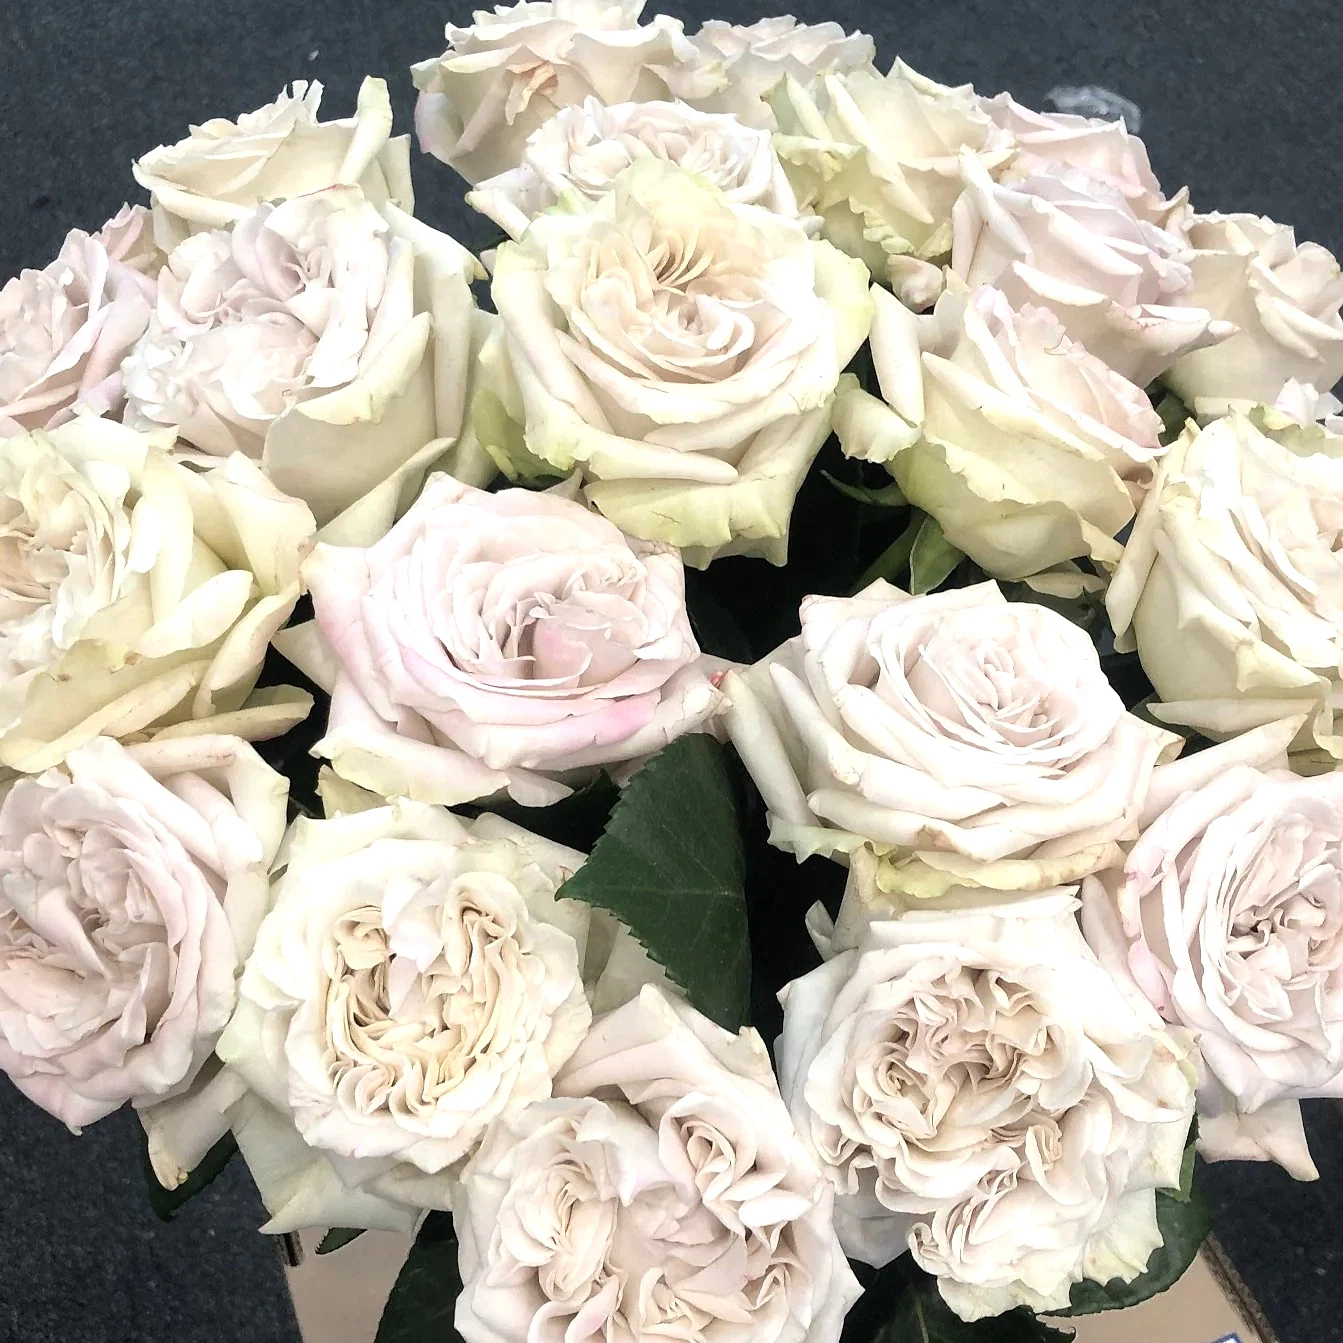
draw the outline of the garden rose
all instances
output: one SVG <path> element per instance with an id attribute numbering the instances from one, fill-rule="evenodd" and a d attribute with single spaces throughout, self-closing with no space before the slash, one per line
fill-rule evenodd
<path id="1" fill-rule="evenodd" d="M 1013 137 L 993 124 L 969 86 L 950 88 L 933 82 L 898 61 L 884 78 L 871 69 L 829 75 L 807 87 L 792 78 L 775 92 L 773 103 L 779 125 L 776 146 L 805 210 L 818 214 L 824 220 L 824 236 L 846 253 L 862 259 L 874 275 L 901 288 L 911 272 L 910 262 L 941 261 L 952 250 L 952 208 L 963 189 L 960 153 L 972 154 L 989 173 L 1000 168 L 1013 154 Z"/>
<path id="2" fill-rule="evenodd" d="M 985 283 L 1002 290 L 1015 308 L 1032 303 L 1052 310 L 1073 340 L 1131 382 L 1146 387 L 1181 355 L 1228 338 L 1235 328 L 1195 303 L 1192 271 L 1183 259 L 1181 239 L 1138 216 L 1122 189 L 1061 162 L 1045 163 L 1021 181 L 994 183 L 985 168 L 971 155 L 962 156 L 966 187 L 954 206 L 951 268 L 973 288 Z"/>
<path id="3" fill-rule="evenodd" d="M 1088 635 L 1043 606 L 1007 602 L 994 583 L 914 598 L 879 580 L 855 598 L 809 597 L 801 605 L 801 633 L 754 667 L 725 677 L 727 731 L 769 807 L 771 842 L 798 855 L 849 853 L 866 844 L 882 857 L 880 886 L 915 896 L 939 896 L 954 886 L 1029 892 L 1071 882 L 1116 860 L 1118 840 L 1132 835 L 1158 759 L 1173 753 L 1179 739 L 1131 716 L 1107 681 Z"/>
<path id="4" fill-rule="evenodd" d="M 74 749 L 61 767 L 4 785 L 0 824 L 0 1065 L 23 1093 L 77 1131 L 130 1101 L 142 1110 L 152 1134 L 155 1105 L 185 1092 L 206 1063 L 237 1002 L 236 981 L 268 902 L 270 868 L 286 826 L 287 783 L 236 737 L 201 735 L 126 748 L 103 736 Z M 178 1168 L 150 1143 L 156 1167 L 177 1184 Z"/>
<path id="5" fill-rule="evenodd" d="M 1056 164 L 1073 168 L 1121 193 L 1137 217 L 1182 237 L 1187 226 L 1188 192 L 1184 187 L 1172 198 L 1166 198 L 1152 170 L 1145 145 L 1138 136 L 1130 133 L 1122 119 L 1112 120 L 1063 113 L 1039 112 L 1017 103 L 1007 92 L 980 100 L 981 108 L 1016 142 L 1017 152 L 1002 178 L 1008 181 L 1027 179 L 1045 165 Z"/>
<path id="6" fill-rule="evenodd" d="M 1276 419 L 1281 428 L 1267 433 L 1248 417 L 1237 413 L 1200 430 L 1190 426 L 1162 461 L 1105 600 L 1120 647 L 1136 648 L 1161 701 L 1151 709 L 1162 721 L 1189 725 L 1217 738 L 1296 714 L 1312 716 L 1296 747 L 1318 746 L 1335 759 L 1343 755 L 1343 739 L 1333 723 L 1343 667 L 1343 557 L 1337 548 L 1343 524 L 1343 440 L 1316 426 L 1305 428 Z"/>
<path id="7" fill-rule="evenodd" d="M 1298 1179 L 1317 1179 L 1302 1127 L 1299 1098 L 1343 1095 L 1343 774 L 1301 780 L 1283 768 L 1261 769 L 1241 763 L 1178 793 L 1147 825 L 1122 866 L 1086 882 L 1086 932 L 1103 959 L 1134 982 L 1168 1022 L 1191 1028 L 1198 1038 L 1203 1067 L 1199 1091 L 1199 1149 L 1210 1159 L 1277 1160 Z"/>
<path id="8" fill-rule="evenodd" d="M 231 121 L 220 116 L 192 128 L 187 139 L 151 150 L 131 166 L 137 182 L 152 194 L 155 230 L 164 250 L 174 249 L 189 233 L 228 227 L 249 216 L 260 204 L 284 200 L 338 185 L 358 185 L 376 207 L 390 202 L 410 214 L 414 206 L 409 163 L 409 136 L 391 138 L 393 119 L 386 81 L 367 77 L 360 88 L 354 117 L 320 123 L 321 83 L 298 80 L 272 103 Z"/>
<path id="9" fill-rule="evenodd" d="M 461 434 L 478 316 L 468 284 L 484 272 L 465 248 L 389 204 L 376 210 L 359 188 L 347 185 L 260 207 L 231 226 L 193 234 L 174 249 L 159 276 L 155 321 L 124 366 L 129 399 L 125 422 L 137 427 L 174 426 L 184 444 L 205 458 L 240 452 L 255 459 L 278 488 L 307 502 L 322 525 L 377 488 L 400 490 L 401 476 L 431 441 L 446 449 Z"/>
<path id="10" fill-rule="evenodd" d="M 554 897 L 585 857 L 488 814 L 468 824 L 443 809 L 405 801 L 324 821 L 297 820 L 286 843 L 287 862 L 241 982 L 239 1008 L 218 1046 L 220 1056 L 251 1090 L 233 1113 L 234 1132 L 270 1212 L 270 1233 L 329 1225 L 410 1230 L 423 1207 L 449 1207 L 451 1168 L 469 1154 L 488 1127 L 551 1095 L 552 1076 L 587 1032 L 591 1017 L 583 979 L 597 980 L 602 966 L 587 966 L 590 907 Z"/>
<path id="11" fill-rule="evenodd" d="M 0 288 L 0 436 L 58 426 L 82 411 L 97 415 L 119 412 L 125 400 L 121 364 L 149 324 L 155 284 L 146 272 L 153 267 L 154 252 L 146 243 L 147 210 L 127 207 L 95 234 L 71 229 L 57 258 L 42 270 L 26 270 Z"/>
<path id="12" fill-rule="evenodd" d="M 559 110 L 595 98 L 604 105 L 658 100 L 669 96 L 664 69 L 680 62 L 699 62 L 678 21 L 659 14 L 646 24 L 639 22 L 646 0 L 525 0 L 515 5 L 475 11 L 470 27 L 446 26 L 447 50 L 439 57 L 417 63 L 410 70 L 419 93 L 415 121 L 421 147 L 474 184 L 517 166 L 528 137 Z"/>
<path id="13" fill-rule="evenodd" d="M 590 201 L 608 194 L 622 171 L 648 157 L 677 164 L 719 189 L 733 204 L 756 205 L 792 219 L 799 215 L 796 199 L 776 156 L 768 132 L 747 127 L 731 116 L 701 112 L 684 104 L 664 102 L 628 103 L 608 108 L 591 97 L 581 105 L 560 110 L 528 139 L 519 166 L 479 184 L 467 197 L 469 205 L 493 219 L 511 238 L 519 240 L 534 217 L 555 205 L 566 192 L 575 191 Z"/>
<path id="14" fill-rule="evenodd" d="M 918 912 L 870 926 L 861 944 L 784 989 L 785 1024 L 779 1044 L 780 1084 L 796 1123 L 838 1189 L 836 1225 L 847 1253 L 880 1267 L 909 1248 L 918 1265 L 937 1276 L 942 1296 L 963 1319 L 974 1320 L 1024 1305 L 1038 1311 L 1066 1308 L 1073 1282 L 1136 1278 L 1160 1243 L 1155 1190 L 1177 1187 L 1195 1098 L 1189 1042 L 1164 1028 L 1145 1002 L 1121 989 L 1087 948 L 1073 915 L 1078 903 L 1066 890 L 953 912 Z"/>
<path id="15" fill-rule="evenodd" d="M 820 76 L 872 68 L 875 60 L 875 41 L 863 32 L 846 33 L 839 23 L 805 24 L 788 15 L 761 19 L 750 25 L 731 24 L 721 20 L 707 20 L 691 40 L 698 58 L 666 74 L 676 95 L 706 110 L 733 114 L 747 124 L 770 129 L 776 124 L 769 103 L 771 91 L 788 78 L 808 87 Z"/>
<path id="16" fill-rule="evenodd" d="M 1328 250 L 1312 241 L 1297 245 L 1293 229 L 1250 214 L 1211 214 L 1192 217 L 1186 259 L 1194 279 L 1189 301 L 1236 325 L 1236 334 L 1216 347 L 1188 352 L 1170 368 L 1166 380 L 1200 416 L 1220 415 L 1231 405 L 1274 404 L 1292 379 L 1327 394 L 1343 374 L 1343 279 L 1338 262 Z"/>
<path id="17" fill-rule="evenodd" d="M 867 336 L 871 310 L 866 269 L 823 242 L 809 240 L 801 223 L 733 201 L 674 165 L 647 160 L 625 171 L 605 197 L 539 216 L 521 241 L 499 248 L 492 288 L 508 359 L 496 361 L 492 390 L 503 424 L 474 421 L 475 432 L 513 474 L 584 472 L 588 500 L 626 532 L 680 546 L 688 562 L 702 566 L 723 553 L 751 553 L 784 563 L 792 501 L 829 430 L 832 401 L 842 370 Z"/>
<path id="18" fill-rule="evenodd" d="M 306 716 L 312 701 L 300 692 L 273 688 L 250 697 L 272 636 L 288 619 L 300 595 L 299 565 L 313 537 L 314 521 L 306 506 L 277 492 L 247 459 L 236 455 L 201 473 L 170 460 L 171 434 L 143 435 L 108 420 L 81 417 L 57 429 L 0 441 L 0 765 L 33 773 L 59 763 L 70 750 L 99 735 L 118 737 L 190 724 L 193 731 L 225 731 L 254 740 L 281 733 Z"/>
<path id="19" fill-rule="evenodd" d="M 873 289 L 877 313 L 870 342 L 884 402 L 856 388 L 841 395 L 835 411 L 836 430 L 847 455 L 885 463 L 910 502 L 936 518 L 947 538 L 993 577 L 1018 580 L 1083 555 L 1113 568 L 1123 553 L 1116 536 L 1132 519 L 1161 453 L 1161 421 L 1143 390 L 1127 381 L 1070 339 L 1051 311 L 1029 305 L 1015 312 L 1000 291 L 985 287 L 971 294 L 946 293 L 930 317 L 916 317 L 890 293 Z"/>
<path id="20" fill-rule="evenodd" d="M 317 626 L 283 636 L 280 646 L 333 695 L 327 733 L 315 749 L 346 779 L 384 796 L 457 804 L 506 790 L 522 805 L 548 805 L 572 791 L 564 776 L 600 765 L 633 762 L 703 724 L 720 704 L 688 622 L 681 561 L 670 548 L 628 540 L 614 526 L 566 498 L 520 490 L 486 494 L 447 476 L 433 476 L 411 511 L 372 549 L 319 545 L 303 571 L 312 593 Z"/>
<path id="21" fill-rule="evenodd" d="M 677 1000 L 649 987 L 631 1003 L 598 1021 L 555 1081 L 559 1099 L 534 1105 L 494 1127 L 464 1173 L 453 1203 L 464 1289 L 457 1302 L 456 1327 L 468 1343 L 559 1343 L 567 1337 L 734 1339 L 746 1332 L 762 1342 L 836 1343 L 846 1313 L 861 1291 L 841 1252 L 831 1222 L 832 1191 L 791 1127 L 763 1043 L 753 1030 L 732 1036 Z"/>

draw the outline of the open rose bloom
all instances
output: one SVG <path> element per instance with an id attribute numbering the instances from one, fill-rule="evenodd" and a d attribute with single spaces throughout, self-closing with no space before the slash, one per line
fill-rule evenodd
<path id="1" fill-rule="evenodd" d="M 878 884 L 889 891 L 936 897 L 957 886 L 1023 891 L 1047 889 L 1106 866 L 1117 856 L 1117 841 L 1133 834 L 1157 762 L 1174 754 L 1179 739 L 1130 715 L 1107 682 L 1089 638 L 1061 616 L 1040 606 L 1007 602 L 994 583 L 915 598 L 879 581 L 855 598 L 808 597 L 801 610 L 802 634 L 753 667 L 725 677 L 727 731 L 768 805 L 772 842 L 799 855 L 844 855 L 866 845 L 883 858 Z"/>
<path id="2" fill-rule="evenodd" d="M 193 1103 L 189 1090 L 207 1065 L 237 1002 L 237 981 L 268 903 L 270 870 L 284 832 L 288 784 L 236 737 L 201 735 L 126 748 L 100 737 L 72 751 L 63 767 L 5 785 L 0 812 L 0 1067 L 25 1094 L 77 1131 L 130 1101 L 142 1110 L 156 1172 L 170 1188 L 186 1178 L 211 1144 L 181 1150 L 174 1145 L 177 1117 Z"/>
<path id="3" fill-rule="evenodd" d="M 475 349 L 485 333 L 468 285 L 482 272 L 472 254 L 387 201 L 379 209 L 358 186 L 348 184 L 257 207 L 223 227 L 194 233 L 175 247 L 159 275 L 155 319 L 125 364 L 127 423 L 140 428 L 174 427 L 185 455 L 198 462 L 239 452 L 257 461 L 278 488 L 306 502 L 323 525 L 357 503 L 385 519 L 369 538 L 387 528 L 406 488 L 413 499 L 427 461 L 446 454 L 461 434 Z M 366 499 L 375 490 L 390 497 L 380 502 Z"/>
<path id="4" fill-rule="evenodd" d="M 333 695 L 327 733 L 316 749 L 341 777 L 383 796 L 456 804 L 506 791 L 525 806 L 545 806 L 562 798 L 595 766 L 630 764 L 705 723 L 721 701 L 688 624 L 681 560 L 669 548 L 626 538 L 608 522 L 563 496 L 514 490 L 489 495 L 446 476 L 434 476 L 411 511 L 371 549 L 320 545 L 305 567 L 317 625 L 286 633 L 280 647 Z"/>
<path id="5" fill-rule="evenodd" d="M 1073 1282 L 1135 1279 L 1159 1244 L 1155 1190 L 1176 1187 L 1195 1101 L 1188 1039 L 1166 1031 L 1150 1006 L 1120 988 L 1084 943 L 1068 890 L 1010 903 L 954 912 L 919 912 L 871 925 L 859 946 L 788 986 L 779 1056 L 781 1087 L 795 1120 L 838 1190 L 836 1224 L 846 1253 L 879 1267 L 909 1250 L 920 1267 L 937 1276 L 943 1297 L 961 1317 L 971 1321 L 1022 1305 L 1045 1311 L 1066 1308 Z"/>
<path id="6" fill-rule="evenodd" d="M 871 312 L 866 268 L 826 243 L 810 239 L 801 223 L 731 199 L 693 174 L 664 162 L 645 160 L 631 166 L 600 200 L 570 202 L 535 219 L 521 241 L 499 248 L 492 291 L 502 324 L 490 395 L 499 419 L 474 430 L 513 475 L 584 474 L 588 500 L 625 532 L 679 546 L 688 562 L 702 566 L 722 554 L 759 554 L 780 565 L 786 561 L 789 520 L 797 490 L 830 430 L 832 404 L 842 370 L 867 336 Z"/>
<path id="7" fill-rule="evenodd" d="M 272 635 L 288 621 L 300 595 L 299 566 L 313 538 L 314 520 L 304 504 L 277 492 L 249 460 L 237 454 L 200 473 L 170 459 L 171 434 L 143 435 L 107 420 L 81 417 L 58 429 L 0 439 L 0 764 L 33 773 L 59 763 L 69 750 L 101 734 L 115 736 L 170 730 L 224 731 L 256 740 L 281 734 L 305 717 L 312 704 L 307 694 L 274 687 L 252 695 Z"/>
<path id="8" fill-rule="evenodd" d="M 833 1192 L 788 1120 L 763 1042 L 753 1030 L 734 1036 L 655 988 L 647 988 L 626 1006 L 600 1019 L 555 1080 L 556 1100 L 533 1105 L 494 1128 L 462 1175 L 453 1199 L 463 1284 L 454 1322 L 467 1343 L 560 1343 L 580 1329 L 613 1338 L 735 1339 L 745 1330 L 764 1343 L 837 1343 L 845 1314 L 861 1290 L 841 1251 L 831 1220 Z"/>

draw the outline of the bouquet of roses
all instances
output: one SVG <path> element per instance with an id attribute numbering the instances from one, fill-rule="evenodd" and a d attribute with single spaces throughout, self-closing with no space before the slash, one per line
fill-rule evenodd
<path id="1" fill-rule="evenodd" d="M 315 83 L 143 155 L 133 172 L 150 196 L 0 292 L 0 1069 L 76 1132 L 129 1101 L 142 1121 L 153 1198 L 166 1216 L 240 1153 L 280 1234 L 317 1227 L 329 1252 L 373 1227 L 417 1236 L 378 1337 L 496 1343 L 835 1341 L 1063 1338 L 1046 1319 L 1136 1303 L 1176 1281 L 1208 1231 L 1193 1158 L 1271 1160 L 1313 1179 L 1298 1102 L 1343 1091 L 1343 434 L 1330 389 L 1343 373 L 1343 279 L 1332 255 L 1263 217 L 1197 213 L 1183 191 L 1166 196 L 1125 124 L 1045 113 L 875 63 L 873 41 L 831 25 L 645 22 L 641 0 L 528 0 L 447 29 L 447 52 L 414 68 L 420 146 L 458 172 L 500 235 L 478 255 L 415 215 L 408 138 L 394 138 L 386 84 L 367 79 L 352 118 L 322 121 Z"/>

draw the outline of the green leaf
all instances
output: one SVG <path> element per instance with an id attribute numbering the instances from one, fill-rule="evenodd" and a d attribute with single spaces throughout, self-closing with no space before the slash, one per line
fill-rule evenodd
<path id="1" fill-rule="evenodd" d="M 364 1233 L 363 1229 L 339 1228 L 332 1228 L 323 1237 L 316 1250 L 317 1255 L 324 1255 L 335 1252 L 349 1244 Z"/>
<path id="2" fill-rule="evenodd" d="M 880 488 L 870 488 L 845 482 L 824 470 L 820 473 L 833 487 L 849 498 L 863 504 L 881 508 L 892 508 L 904 506 L 907 501 L 898 484 L 894 482 Z"/>
<path id="3" fill-rule="evenodd" d="M 141 1136 L 142 1168 L 145 1176 L 149 1201 L 155 1213 L 162 1222 L 170 1222 L 179 1210 L 211 1184 L 225 1168 L 238 1149 L 232 1133 L 228 1132 L 210 1150 L 182 1184 L 170 1190 L 162 1185 L 155 1174 L 149 1156 L 147 1140 L 142 1127 L 137 1123 L 136 1127 Z"/>
<path id="4" fill-rule="evenodd" d="M 745 866 L 738 797 L 724 748 L 708 734 L 691 734 L 678 739 L 651 760 L 629 782 L 588 862 L 560 889 L 559 898 L 577 899 L 606 910 L 621 920 L 699 1010 L 727 1028 L 736 1030 L 745 1019 L 750 987 L 750 949 L 744 889 Z"/>
<path id="5" fill-rule="evenodd" d="M 902 1296 L 889 1320 L 876 1334 L 873 1343 L 1067 1343 L 1070 1334 L 1051 1327 L 1026 1309 L 1018 1309 L 999 1316 L 970 1323 L 963 1322 L 946 1304 L 937 1289 L 935 1279 L 920 1273 Z"/>
<path id="6" fill-rule="evenodd" d="M 879 578 L 892 583 L 908 566 L 915 542 L 924 520 L 923 515 L 916 513 L 914 519 L 907 528 L 861 575 L 853 589 L 855 595 Z"/>
<path id="7" fill-rule="evenodd" d="M 1076 1284 L 1072 1290 L 1069 1309 L 1054 1313 L 1063 1316 L 1079 1316 L 1127 1308 L 1147 1300 L 1174 1285 L 1190 1266 L 1211 1229 L 1210 1209 L 1200 1191 L 1192 1188 L 1187 1200 L 1163 1191 L 1157 1194 L 1157 1219 L 1164 1243 L 1152 1253 L 1145 1272 L 1128 1284 L 1117 1279 L 1103 1285 L 1087 1281 Z"/>
<path id="8" fill-rule="evenodd" d="M 1155 408 L 1164 425 L 1159 439 L 1164 446 L 1173 443 L 1182 433 L 1189 415 L 1187 406 L 1177 394 L 1167 390 L 1156 403 Z"/>
<path id="9" fill-rule="evenodd" d="M 1181 1203 L 1189 1202 L 1193 1193 L 1193 1181 L 1197 1148 L 1198 1122 L 1197 1114 L 1193 1119 L 1182 1161 L 1178 1189 L 1166 1191 L 1170 1197 Z"/>
<path id="10" fill-rule="evenodd" d="M 911 594 L 920 595 L 933 591 L 949 577 L 964 557 L 964 553 L 948 541 L 936 519 L 931 516 L 924 518 L 913 544 L 911 556 Z"/>
<path id="11" fill-rule="evenodd" d="M 374 1343 L 462 1343 L 454 1322 L 457 1297 L 462 1290 L 457 1243 L 450 1213 L 430 1212 L 423 1224 L 407 1259 L 393 1287 L 381 1316 Z"/>

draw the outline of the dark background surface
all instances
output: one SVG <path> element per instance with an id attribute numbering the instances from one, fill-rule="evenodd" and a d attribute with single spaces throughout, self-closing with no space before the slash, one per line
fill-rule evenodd
<path id="1" fill-rule="evenodd" d="M 1327 0 L 1223 0 L 1222 4 L 953 0 L 895 6 L 846 0 L 806 0 L 791 7 L 809 21 L 833 18 L 875 34 L 883 67 L 898 53 L 923 73 L 946 82 L 972 81 L 987 94 L 1005 87 L 1035 106 L 1057 85 L 1100 84 L 1139 104 L 1154 167 L 1169 190 L 1188 182 L 1197 208 L 1265 212 L 1338 251 L 1343 249 L 1335 155 L 1343 105 L 1337 62 L 1343 19 Z M 95 228 L 138 190 L 128 172 L 132 157 L 184 134 L 188 123 L 256 108 L 294 77 L 323 80 L 326 116 L 347 115 L 364 73 L 382 74 L 390 82 L 400 130 L 409 129 L 413 95 L 406 66 L 440 50 L 443 20 L 465 21 L 468 7 L 384 0 L 102 0 L 9 0 L 0 12 L 0 139 L 6 151 L 0 206 L 0 276 L 50 261 L 70 226 Z M 239 1164 L 165 1228 L 144 1204 L 132 1116 L 117 1115 L 75 1139 L 0 1080 L 0 1343 L 297 1343 L 276 1247 L 253 1233 L 263 1214 Z M 1314 1102 L 1307 1117 L 1322 1183 L 1301 1187 L 1273 1168 L 1237 1165 L 1205 1171 L 1217 1210 L 1216 1232 L 1285 1343 L 1332 1343 L 1343 1338 L 1336 1289 L 1343 1271 L 1343 1114 Z M 468 244 L 483 244 L 493 230 L 467 214 L 459 181 L 437 162 L 415 155 L 417 214 Z M 789 7 L 708 1 L 661 6 L 692 24 L 713 16 L 744 22 Z"/>

